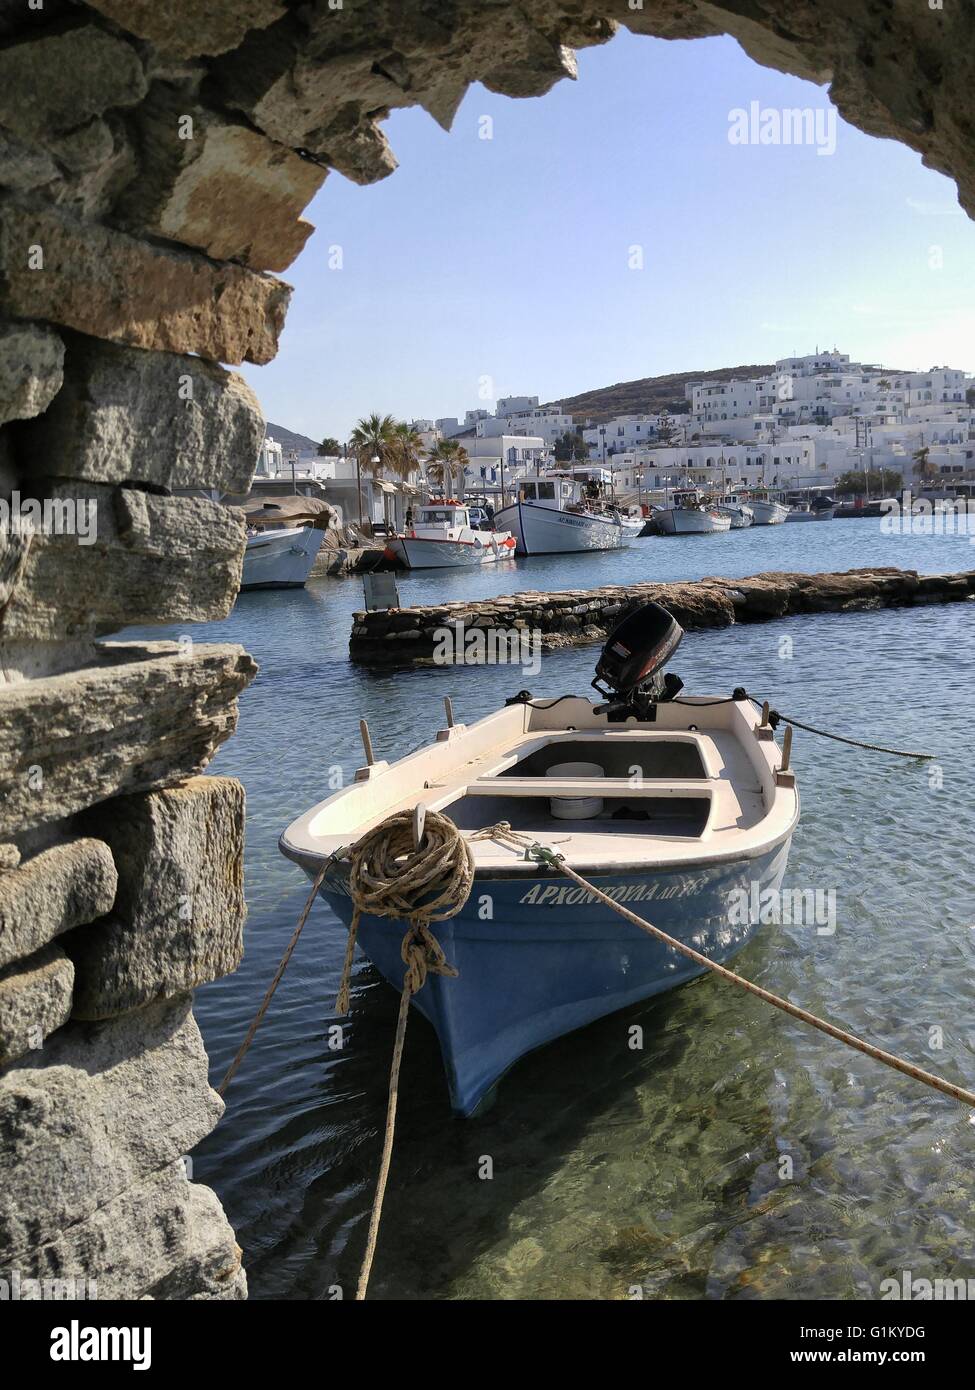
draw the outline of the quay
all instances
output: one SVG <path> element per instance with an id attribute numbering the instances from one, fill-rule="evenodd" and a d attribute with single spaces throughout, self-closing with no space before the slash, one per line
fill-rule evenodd
<path id="1" fill-rule="evenodd" d="M 932 576 L 888 566 L 829 573 L 766 572 L 746 578 L 711 577 L 687 582 L 652 582 L 550 592 L 523 591 L 487 599 L 354 613 L 349 659 L 363 665 L 435 665 L 445 631 L 487 629 L 538 633 L 543 651 L 604 640 L 606 633 L 632 610 L 651 599 L 663 605 L 685 630 L 721 627 L 787 616 L 827 612 L 860 612 L 879 608 L 963 601 L 975 596 L 975 571 Z"/>

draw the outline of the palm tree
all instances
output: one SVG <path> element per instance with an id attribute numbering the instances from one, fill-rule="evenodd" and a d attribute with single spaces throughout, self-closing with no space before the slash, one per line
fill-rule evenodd
<path id="1" fill-rule="evenodd" d="M 341 454 L 341 446 L 338 440 L 333 437 L 325 437 L 318 446 L 317 451 L 317 455 L 321 457 L 332 457 Z"/>
<path id="2" fill-rule="evenodd" d="M 878 389 L 883 390 L 891 390 L 891 384 L 889 380 L 884 377 L 877 382 Z"/>
<path id="3" fill-rule="evenodd" d="M 413 471 L 419 469 L 420 455 L 424 445 L 421 436 L 411 425 L 399 421 L 395 427 L 395 432 L 397 447 L 397 455 L 394 466 L 398 475 L 403 481 L 407 481 Z"/>
<path id="4" fill-rule="evenodd" d="M 428 451 L 425 465 L 427 476 L 443 488 L 445 496 L 452 495 L 454 479 L 458 478 L 462 493 L 464 470 L 470 458 L 466 450 L 456 439 L 439 439 Z"/>
<path id="5" fill-rule="evenodd" d="M 395 470 L 395 462 L 399 456 L 400 446 L 396 430 L 397 423 L 391 415 L 380 416 L 377 412 L 360 419 L 350 435 L 349 448 L 356 460 L 357 468 L 357 489 L 359 497 L 359 518 L 362 525 L 362 506 L 361 473 L 365 471 L 377 477 L 386 467 Z"/>

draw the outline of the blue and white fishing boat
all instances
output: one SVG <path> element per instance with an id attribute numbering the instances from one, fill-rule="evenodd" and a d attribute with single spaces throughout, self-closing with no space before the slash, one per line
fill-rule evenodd
<path id="1" fill-rule="evenodd" d="M 680 695 L 681 681 L 661 669 L 683 635 L 677 623 L 653 603 L 623 621 L 603 650 L 593 684 L 605 698 L 599 705 L 579 696 L 535 700 L 525 692 L 479 722 L 440 729 L 433 743 L 396 763 L 374 762 L 357 773 L 355 782 L 298 818 L 281 837 L 281 850 L 315 879 L 325 861 L 392 814 L 421 806 L 448 816 L 467 837 L 505 821 L 521 839 L 544 845 L 611 898 L 713 960 L 724 963 L 750 940 L 760 925 L 758 907 L 781 884 L 799 811 L 797 786 L 770 729 L 747 698 Z M 626 921 L 550 865 L 497 838 L 472 838 L 474 886 L 460 914 L 433 927 L 457 978 L 431 974 L 412 1002 L 438 1032 L 454 1111 L 466 1117 L 482 1104 L 500 1077 L 523 1055 L 605 1015 L 679 986 L 705 969 Z M 403 923 L 390 918 L 362 917 L 357 943 L 390 984 L 401 989 Z M 329 866 L 320 893 L 345 925 L 352 919 L 347 861 L 338 856 Z"/>

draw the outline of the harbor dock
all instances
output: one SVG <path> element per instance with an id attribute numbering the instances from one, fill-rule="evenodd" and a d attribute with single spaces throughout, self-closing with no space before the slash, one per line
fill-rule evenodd
<path id="1" fill-rule="evenodd" d="M 856 612 L 880 608 L 964 601 L 975 595 L 975 571 L 930 575 L 888 566 L 829 573 L 767 572 L 745 578 L 710 577 L 691 582 L 653 582 L 544 593 L 525 591 L 487 599 L 354 613 L 349 659 L 363 665 L 434 665 L 444 630 L 452 628 L 521 630 L 539 635 L 543 651 L 600 641 L 621 618 L 650 599 L 662 604 L 687 631 L 788 616 L 826 612 Z"/>

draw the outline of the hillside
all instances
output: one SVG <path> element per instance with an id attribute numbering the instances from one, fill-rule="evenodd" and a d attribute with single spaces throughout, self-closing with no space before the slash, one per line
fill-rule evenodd
<path id="1" fill-rule="evenodd" d="M 301 456 L 316 453 L 319 441 L 314 440 L 307 436 L 290 430 L 267 420 L 266 425 L 266 435 L 270 436 L 281 444 L 285 459 L 293 448 Z"/>
<path id="2" fill-rule="evenodd" d="M 773 364 L 758 364 L 702 371 L 689 371 L 639 379 L 592 390 L 551 403 L 562 407 L 565 412 L 573 415 L 578 425 L 587 417 L 597 424 L 622 414 L 657 413 L 664 409 L 677 413 L 686 411 L 688 404 L 684 395 L 684 384 L 689 381 L 761 376 L 775 371 Z"/>

